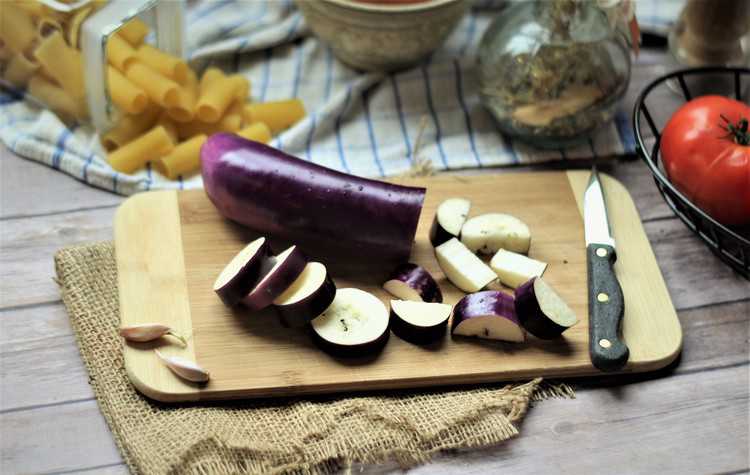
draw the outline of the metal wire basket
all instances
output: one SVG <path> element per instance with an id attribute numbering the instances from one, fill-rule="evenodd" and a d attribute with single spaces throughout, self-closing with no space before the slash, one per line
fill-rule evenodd
<path id="1" fill-rule="evenodd" d="M 637 99 L 633 115 L 633 125 L 636 141 L 636 149 L 651 170 L 658 189 L 666 203 L 685 224 L 720 258 L 745 278 L 750 279 L 750 241 L 744 231 L 723 225 L 712 218 L 694 204 L 671 184 L 660 165 L 660 148 L 661 132 L 668 119 L 677 108 L 694 97 L 709 94 L 731 95 L 738 100 L 750 103 L 750 68 L 718 67 L 703 67 L 676 71 L 660 77 L 648 84 Z M 657 96 L 661 99 L 658 108 L 648 108 L 647 102 Z M 665 103 L 670 104 L 669 96 L 675 107 L 665 107 Z M 682 98 L 676 95 L 675 91 L 682 94 Z"/>

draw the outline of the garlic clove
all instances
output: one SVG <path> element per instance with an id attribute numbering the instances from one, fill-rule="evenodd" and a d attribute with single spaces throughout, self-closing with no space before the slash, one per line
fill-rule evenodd
<path id="1" fill-rule="evenodd" d="M 209 373 L 194 362 L 185 358 L 177 356 L 167 356 L 161 353 L 159 350 L 155 350 L 155 352 L 165 365 L 178 376 L 184 379 L 194 382 L 205 382 L 209 380 Z"/>
<path id="2" fill-rule="evenodd" d="M 147 323 L 125 327 L 120 327 L 119 334 L 128 341 L 141 342 L 146 342 L 154 340 L 166 335 L 169 335 L 179 340 L 182 346 L 186 348 L 187 344 L 185 339 L 174 331 L 169 327 L 165 325 L 156 323 Z"/>

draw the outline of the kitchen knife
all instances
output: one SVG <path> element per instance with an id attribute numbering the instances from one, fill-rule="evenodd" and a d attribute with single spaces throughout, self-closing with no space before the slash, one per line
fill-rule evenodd
<path id="1" fill-rule="evenodd" d="M 584 195 L 584 228 L 587 250 L 589 305 L 589 343 L 590 357 L 594 366 L 603 371 L 614 371 L 623 367 L 627 362 L 629 355 L 628 348 L 618 335 L 624 313 L 624 302 L 622 290 L 614 270 L 614 264 L 617 258 L 614 239 L 611 234 L 604 195 L 595 164 Z"/>

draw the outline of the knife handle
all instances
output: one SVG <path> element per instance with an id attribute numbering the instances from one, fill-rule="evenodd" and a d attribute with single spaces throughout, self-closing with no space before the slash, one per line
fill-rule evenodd
<path id="1" fill-rule="evenodd" d="M 589 295 L 589 346 L 591 360 L 594 366 L 602 371 L 615 371 L 622 368 L 627 362 L 629 355 L 629 349 L 618 335 L 624 313 L 624 302 L 622 290 L 614 271 L 614 264 L 617 258 L 614 247 L 607 245 L 592 243 L 587 248 Z"/>

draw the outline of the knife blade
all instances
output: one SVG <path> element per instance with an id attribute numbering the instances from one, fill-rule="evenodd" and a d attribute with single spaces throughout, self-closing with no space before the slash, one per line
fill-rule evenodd
<path id="1" fill-rule="evenodd" d="M 594 164 L 584 196 L 584 230 L 587 253 L 589 304 L 589 343 L 590 357 L 594 366 L 603 371 L 615 371 L 622 368 L 627 362 L 629 355 L 629 349 L 619 336 L 621 324 L 624 313 L 624 300 L 622 290 L 614 270 L 614 264 L 617 258 L 615 241 L 612 235 L 604 194 L 596 166 Z"/>

